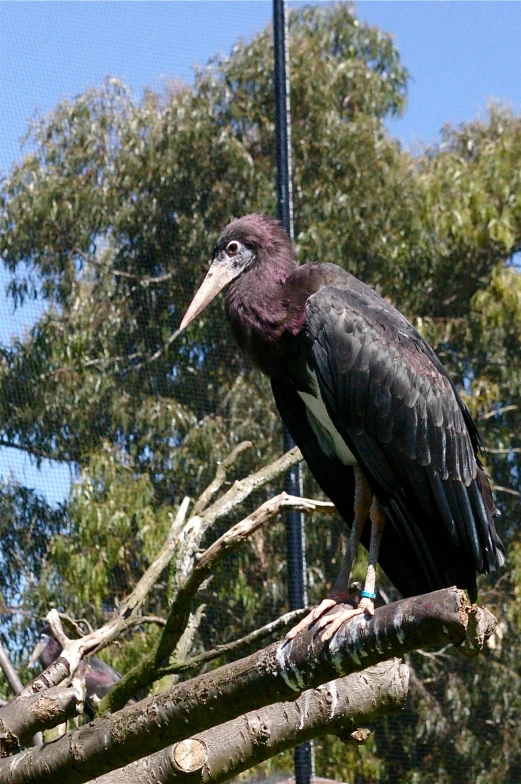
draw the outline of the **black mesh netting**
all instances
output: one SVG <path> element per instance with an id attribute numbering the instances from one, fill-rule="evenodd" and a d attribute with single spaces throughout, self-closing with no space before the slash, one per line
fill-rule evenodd
<path id="1" fill-rule="evenodd" d="M 79 621 L 84 632 L 112 619 L 158 554 L 187 496 L 188 517 L 228 456 L 244 442 L 208 504 L 281 455 L 283 434 L 268 381 L 242 356 L 231 339 L 220 297 L 182 335 L 175 332 L 204 272 L 219 231 L 232 216 L 255 211 L 275 214 L 271 27 L 258 25 L 259 32 L 185 81 L 170 78 L 137 98 L 121 79 L 100 77 L 63 99 L 61 90 L 34 119 L 21 156 L 7 162 L 0 186 L 0 250 L 5 294 L 0 349 L 0 531 L 0 638 L 25 683 L 34 675 L 27 662 L 51 607 Z M 519 539 L 515 523 L 519 492 L 519 399 L 521 314 L 519 188 L 520 120 L 507 108 L 493 105 L 486 119 L 444 131 L 443 143 L 415 156 L 402 150 L 386 129 L 384 120 L 403 111 L 408 76 L 392 37 L 361 21 L 346 3 L 294 8 L 290 22 L 296 247 L 301 261 L 330 261 L 348 268 L 398 304 L 436 347 L 481 427 L 502 513 L 499 527 L 510 554 L 508 568 L 481 580 L 480 597 L 500 619 L 498 631 L 480 658 L 465 660 L 449 647 L 410 654 L 410 692 L 404 711 L 375 723 L 366 745 L 358 747 L 330 734 L 315 741 L 317 783 L 332 780 L 355 784 L 514 784 L 520 780 Z M 157 675 L 140 679 L 137 698 L 257 650 L 282 635 L 282 630 L 183 670 L 178 665 L 252 633 L 289 611 L 284 516 L 276 516 L 233 550 L 222 555 L 189 603 L 191 629 Z M 141 666 L 158 642 L 184 574 L 175 558 L 156 577 L 135 625 L 97 655 L 124 677 Z M 313 604 L 326 595 L 341 563 L 346 531 L 337 514 L 305 514 L 308 599 Z M 283 489 L 284 477 L 278 475 L 216 521 L 199 542 L 194 560 L 225 532 Z M 294 758 L 288 750 L 242 776 L 252 781 L 281 782 L 291 778 Z M 379 602 L 391 602 L 398 596 L 383 573 L 378 576 Z M 303 468 L 304 496 L 323 498 L 318 486 Z M 364 562 L 355 563 L 353 581 L 363 580 Z M 0 698 L 10 698 L 8 682 L 0 677 Z"/>

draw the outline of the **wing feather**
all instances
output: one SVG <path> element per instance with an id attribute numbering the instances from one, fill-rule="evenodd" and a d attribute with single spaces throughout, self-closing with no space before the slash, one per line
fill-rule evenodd
<path id="1" fill-rule="evenodd" d="M 398 311 L 350 276 L 349 290 L 325 285 L 309 298 L 307 303 L 305 333 L 311 364 L 332 421 L 357 459 L 376 492 L 394 519 L 395 527 L 402 525 L 406 540 L 415 541 L 414 550 L 435 582 L 454 578 L 454 574 L 463 574 L 469 590 L 475 590 L 475 571 L 493 569 L 500 561 L 497 535 L 494 530 L 491 507 L 485 504 L 477 478 L 478 466 L 476 455 L 478 436 L 469 414 L 433 351 Z M 445 557 L 442 548 L 449 548 Z"/>

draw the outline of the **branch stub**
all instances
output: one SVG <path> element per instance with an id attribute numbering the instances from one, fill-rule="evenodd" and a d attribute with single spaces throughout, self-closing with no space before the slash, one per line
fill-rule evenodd
<path id="1" fill-rule="evenodd" d="M 208 749 L 205 742 L 196 738 L 189 738 L 174 745 L 172 757 L 175 767 L 182 772 L 187 773 L 192 773 L 201 769 L 208 759 Z"/>

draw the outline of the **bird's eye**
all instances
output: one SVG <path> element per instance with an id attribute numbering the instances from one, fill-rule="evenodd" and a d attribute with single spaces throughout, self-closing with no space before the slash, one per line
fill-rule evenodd
<path id="1" fill-rule="evenodd" d="M 239 243 L 235 241 L 232 241 L 227 244 L 226 251 L 227 255 L 232 256 L 236 255 L 239 249 Z"/>

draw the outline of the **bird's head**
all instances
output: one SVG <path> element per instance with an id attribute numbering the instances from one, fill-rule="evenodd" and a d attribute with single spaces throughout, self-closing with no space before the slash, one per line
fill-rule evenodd
<path id="1" fill-rule="evenodd" d="M 39 658 L 46 667 L 57 658 L 61 652 L 62 648 L 58 641 L 54 637 L 50 626 L 47 623 L 40 631 L 40 638 L 31 655 L 28 662 L 28 666 L 33 666 Z"/>
<path id="2" fill-rule="evenodd" d="M 207 274 L 184 316 L 180 326 L 180 331 L 194 320 L 202 311 L 226 286 L 243 273 L 260 263 L 265 259 L 274 259 L 289 260 L 293 268 L 296 264 L 290 239 L 278 221 L 268 216 L 257 214 L 251 214 L 231 221 L 222 232 L 214 248 L 210 267 Z"/>

